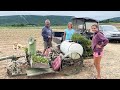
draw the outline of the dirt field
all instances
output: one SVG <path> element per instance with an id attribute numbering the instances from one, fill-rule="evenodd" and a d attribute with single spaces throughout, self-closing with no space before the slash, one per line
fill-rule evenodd
<path id="1" fill-rule="evenodd" d="M 3 28 L 5 29 L 0 29 L 0 57 L 13 55 L 21 55 L 25 52 L 21 50 L 17 51 L 13 50 L 13 46 L 14 42 L 17 42 L 23 45 L 27 45 L 28 39 L 31 35 L 32 36 L 37 40 L 37 50 L 43 50 L 43 43 L 41 35 L 40 37 L 41 30 L 37 29 L 13 29 Z M 119 43 L 113 44 L 114 43 L 109 43 L 105 48 L 104 52 L 104 56 L 101 62 L 101 74 L 103 79 L 120 79 L 120 54 L 119 49 L 120 51 L 120 45 Z M 34 77 L 30 77 L 30 79 L 48 79 L 91 79 L 95 78 L 95 73 L 96 75 L 95 69 L 93 65 L 93 60 L 91 59 L 87 59 L 89 60 L 84 60 L 84 66 L 82 72 L 79 73 L 79 74 L 68 76 L 64 76 L 59 74 L 55 74 L 43 75 Z M 10 60 L 6 60 L 4 61 L 0 61 L 0 79 L 25 79 L 29 78 L 25 76 L 21 76 L 13 77 L 11 78 L 7 76 L 6 72 L 6 68 Z"/>

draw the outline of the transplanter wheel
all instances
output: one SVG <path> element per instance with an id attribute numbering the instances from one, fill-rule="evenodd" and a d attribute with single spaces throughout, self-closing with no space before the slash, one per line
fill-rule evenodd
<path id="1" fill-rule="evenodd" d="M 12 77 L 12 73 L 10 69 L 7 69 L 7 75 L 10 77 Z"/>
<path id="2" fill-rule="evenodd" d="M 68 58 L 65 60 L 65 58 L 62 62 L 62 70 L 60 72 L 61 74 L 68 75 L 73 75 L 77 74 L 82 70 L 83 64 L 83 58 L 81 55 L 80 58 L 76 60 L 75 60 Z"/>

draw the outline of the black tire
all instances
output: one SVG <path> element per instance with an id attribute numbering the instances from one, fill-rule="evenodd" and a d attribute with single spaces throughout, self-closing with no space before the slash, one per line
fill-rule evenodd
<path id="1" fill-rule="evenodd" d="M 82 56 L 79 60 L 75 60 L 74 64 L 69 66 L 70 65 L 66 66 L 64 64 L 63 65 L 64 61 L 62 62 L 62 68 L 60 72 L 62 74 L 67 76 L 72 75 L 74 75 L 80 73 L 81 70 L 82 72 L 83 62 L 83 58 Z"/>
<path id="2" fill-rule="evenodd" d="M 10 77 L 12 77 L 12 73 L 8 68 L 7 70 L 7 75 Z"/>

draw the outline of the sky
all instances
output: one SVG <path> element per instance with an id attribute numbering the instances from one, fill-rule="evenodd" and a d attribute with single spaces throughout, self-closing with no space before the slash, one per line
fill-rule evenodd
<path id="1" fill-rule="evenodd" d="M 0 16 L 4 16 L 15 15 L 60 15 L 64 16 L 62 15 L 68 16 L 83 17 L 88 17 L 93 18 L 98 20 L 102 20 L 111 18 L 116 17 L 120 17 L 120 11 L 0 11 Z"/>

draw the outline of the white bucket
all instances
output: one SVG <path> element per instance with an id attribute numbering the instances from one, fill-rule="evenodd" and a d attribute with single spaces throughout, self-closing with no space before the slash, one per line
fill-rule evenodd
<path id="1" fill-rule="evenodd" d="M 82 57 L 83 51 L 83 47 L 79 44 L 74 42 L 64 41 L 63 41 L 60 46 L 60 50 L 66 55 L 66 54 L 70 53 L 68 56 L 73 59 L 79 59 L 81 54 Z M 79 54 L 80 54 L 80 55 L 79 56 Z"/>

